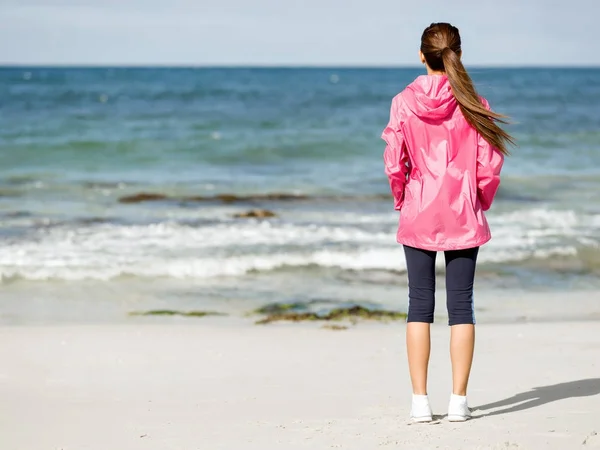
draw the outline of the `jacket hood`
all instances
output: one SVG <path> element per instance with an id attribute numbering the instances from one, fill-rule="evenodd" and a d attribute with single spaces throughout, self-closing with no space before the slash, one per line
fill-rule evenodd
<path id="1" fill-rule="evenodd" d="M 407 87 L 403 94 L 403 98 L 406 104 L 411 111 L 420 118 L 431 119 L 444 119 L 451 115 L 457 106 L 456 100 L 452 92 L 448 78 L 444 75 L 423 75 L 416 78 L 414 82 Z"/>

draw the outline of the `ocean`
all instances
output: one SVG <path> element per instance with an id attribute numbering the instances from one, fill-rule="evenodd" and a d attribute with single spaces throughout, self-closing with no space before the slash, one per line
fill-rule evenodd
<path id="1" fill-rule="evenodd" d="M 158 308 L 191 309 L 242 312 L 270 302 L 306 302 L 363 303 L 406 309 L 406 276 L 402 249 L 394 240 L 398 220 L 383 171 L 381 130 L 386 126 L 391 98 L 421 73 L 421 69 L 358 69 L 58 68 L 0 68 L 0 323 L 105 320 L 127 320 L 128 311 Z M 600 279 L 600 69 L 475 69 L 470 71 L 480 93 L 488 98 L 494 110 L 511 116 L 509 130 L 519 143 L 505 163 L 499 196 L 488 216 L 494 239 L 481 250 L 476 289 L 493 302 L 494 293 L 585 291 L 597 299 Z M 235 216 L 257 209 L 270 211 L 275 217 L 241 218 Z"/>

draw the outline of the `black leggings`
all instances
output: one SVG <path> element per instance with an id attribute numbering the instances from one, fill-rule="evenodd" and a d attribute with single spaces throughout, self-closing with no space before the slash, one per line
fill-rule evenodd
<path id="1" fill-rule="evenodd" d="M 446 261 L 446 275 L 447 307 L 450 326 L 461 324 L 475 324 L 473 289 L 476 264 L 479 247 L 469 249 L 449 251 L 444 252 Z M 434 323 L 436 273 L 435 275 L 435 263 L 437 252 L 425 250 L 404 246 L 409 282 L 409 295 L 408 322 L 415 322 Z"/>

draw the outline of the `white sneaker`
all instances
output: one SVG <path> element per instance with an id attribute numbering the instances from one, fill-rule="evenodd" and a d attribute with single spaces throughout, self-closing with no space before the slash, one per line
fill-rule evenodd
<path id="1" fill-rule="evenodd" d="M 469 420 L 471 417 L 471 412 L 468 406 L 467 400 L 467 396 L 460 396 L 453 394 L 451 394 L 448 410 L 448 417 L 447 417 L 450 422 L 463 422 Z"/>
<path id="2" fill-rule="evenodd" d="M 413 422 L 421 423 L 430 422 L 432 421 L 432 412 L 427 395 L 417 395 L 413 394 L 412 399 L 412 406 L 410 416 Z"/>

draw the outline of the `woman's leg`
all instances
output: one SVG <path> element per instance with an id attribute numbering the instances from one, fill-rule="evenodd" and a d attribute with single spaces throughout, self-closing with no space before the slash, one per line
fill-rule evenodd
<path id="1" fill-rule="evenodd" d="M 409 368 L 414 395 L 427 395 L 427 376 L 430 351 L 430 325 L 433 321 L 435 302 L 435 266 L 436 252 L 428 251 L 404 246 L 409 284 L 409 302 L 406 337 Z"/>
<path id="2" fill-rule="evenodd" d="M 478 248 L 464 250 L 450 251 L 445 252 L 446 260 L 446 273 L 447 305 L 451 330 L 450 350 L 451 356 L 453 380 L 453 394 L 460 396 L 466 396 L 468 382 L 473 359 L 475 335 L 475 322 L 473 292 L 474 280 Z"/>

